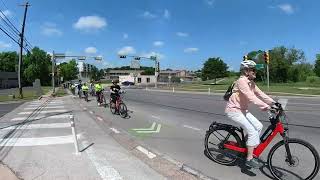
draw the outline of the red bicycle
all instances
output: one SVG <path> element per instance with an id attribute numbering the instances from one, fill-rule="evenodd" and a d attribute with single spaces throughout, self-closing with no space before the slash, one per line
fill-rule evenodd
<path id="1" fill-rule="evenodd" d="M 275 178 L 279 180 L 290 179 L 300 179 L 310 180 L 315 178 L 319 170 L 319 155 L 313 145 L 303 140 L 288 137 L 288 122 L 281 104 L 276 103 L 276 107 L 271 110 L 271 115 L 269 118 L 271 125 L 266 130 L 260 138 L 261 142 L 254 150 L 254 156 L 258 158 L 276 136 L 277 134 L 281 135 L 283 139 L 272 147 L 268 155 L 267 164 L 270 171 Z M 205 151 L 209 158 L 218 163 L 225 165 L 235 165 L 237 160 L 244 160 L 247 152 L 245 136 L 244 137 L 243 129 L 227 124 L 213 122 L 210 127 L 205 136 Z"/>
<path id="2" fill-rule="evenodd" d="M 112 113 L 113 114 L 119 113 L 119 115 L 123 118 L 127 117 L 128 113 L 127 107 L 123 101 L 122 100 L 121 94 L 122 94 L 126 93 L 124 91 L 121 91 L 120 90 L 119 95 L 116 100 L 116 103 L 113 102 L 111 98 L 110 99 L 110 110 Z"/>

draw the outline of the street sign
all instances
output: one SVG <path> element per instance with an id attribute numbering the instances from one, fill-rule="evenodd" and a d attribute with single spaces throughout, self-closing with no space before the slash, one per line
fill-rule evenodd
<path id="1" fill-rule="evenodd" d="M 56 59 L 61 58 L 65 58 L 65 54 L 63 53 L 55 53 L 54 56 Z"/>
<path id="2" fill-rule="evenodd" d="M 130 68 L 136 69 L 140 69 L 140 61 L 138 60 L 132 60 L 131 63 Z"/>
<path id="3" fill-rule="evenodd" d="M 256 69 L 264 69 L 264 64 L 256 64 Z"/>
<path id="4" fill-rule="evenodd" d="M 102 56 L 98 56 L 94 58 L 94 59 L 98 61 L 102 61 Z"/>
<path id="5" fill-rule="evenodd" d="M 152 60 L 156 60 L 156 56 L 150 56 L 151 61 Z"/>
<path id="6" fill-rule="evenodd" d="M 78 60 L 85 60 L 87 58 L 85 56 L 82 56 L 78 57 Z"/>

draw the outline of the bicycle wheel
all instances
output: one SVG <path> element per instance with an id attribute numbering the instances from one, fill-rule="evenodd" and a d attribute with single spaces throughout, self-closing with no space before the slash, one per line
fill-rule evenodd
<path id="1" fill-rule="evenodd" d="M 110 110 L 112 114 L 116 114 L 116 104 L 114 102 L 110 101 Z"/>
<path id="2" fill-rule="evenodd" d="M 317 174 L 319 170 L 319 155 L 315 148 L 309 143 L 305 141 L 298 139 L 288 139 L 288 146 L 290 150 L 292 158 L 292 164 L 287 157 L 287 152 L 285 143 L 282 141 L 279 142 L 272 147 L 268 155 L 268 163 L 270 171 L 275 178 L 279 180 L 286 180 L 288 179 L 293 180 L 298 179 L 309 180 L 314 179 Z"/>
<path id="3" fill-rule="evenodd" d="M 223 146 L 224 143 L 231 143 L 240 147 L 242 146 L 241 140 L 237 133 L 228 130 L 227 128 L 223 127 L 217 127 L 207 131 L 205 138 L 205 150 L 210 159 L 217 163 L 224 165 L 234 165 L 240 153 L 227 149 L 226 150 Z"/>
<path id="4" fill-rule="evenodd" d="M 119 113 L 122 118 L 128 117 L 127 116 L 128 114 L 127 107 L 124 103 L 120 103 L 119 106 Z"/>

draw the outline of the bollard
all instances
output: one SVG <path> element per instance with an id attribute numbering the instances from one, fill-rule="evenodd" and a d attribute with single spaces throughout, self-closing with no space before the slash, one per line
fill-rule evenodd
<path id="1" fill-rule="evenodd" d="M 70 114 L 69 119 L 70 117 L 70 122 L 73 136 L 74 138 L 74 142 L 76 153 L 77 154 L 79 154 L 78 142 L 77 139 L 75 125 L 74 119 L 74 115 Z"/>
<path id="2" fill-rule="evenodd" d="M 175 92 L 174 86 L 173 88 L 173 92 Z"/>
<path id="3" fill-rule="evenodd" d="M 208 95 L 212 94 L 211 93 L 211 90 L 209 86 L 208 91 Z"/>

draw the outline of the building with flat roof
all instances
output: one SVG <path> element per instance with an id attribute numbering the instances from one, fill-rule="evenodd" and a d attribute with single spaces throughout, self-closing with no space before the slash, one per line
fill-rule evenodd
<path id="1" fill-rule="evenodd" d="M 0 89 L 3 89 L 14 88 L 18 87 L 18 73 L 16 72 L 0 72 Z"/>

